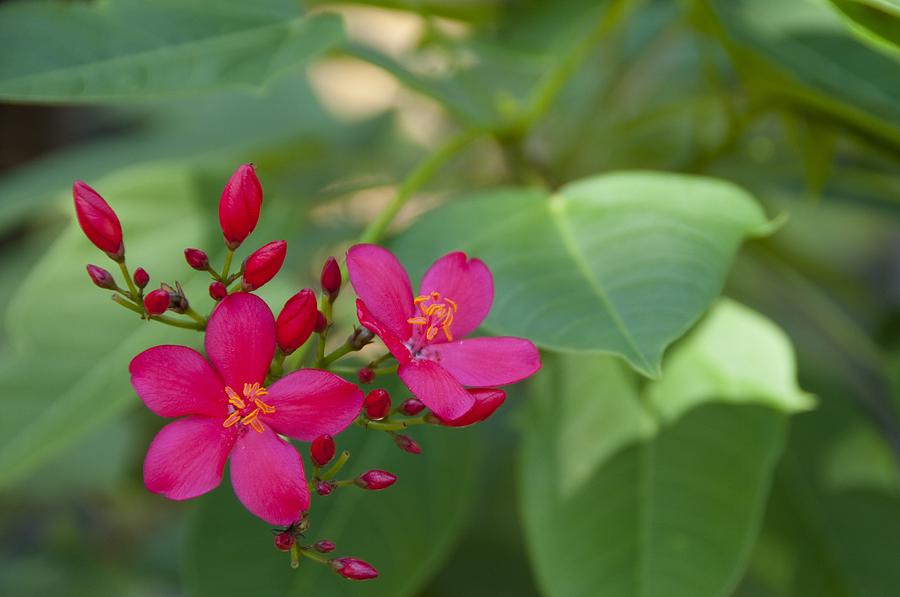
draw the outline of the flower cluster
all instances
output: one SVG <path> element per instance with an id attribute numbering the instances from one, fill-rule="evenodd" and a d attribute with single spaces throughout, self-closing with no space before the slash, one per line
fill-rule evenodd
<path id="1" fill-rule="evenodd" d="M 147 320 L 203 332 L 204 355 L 190 347 L 171 345 L 155 346 L 135 356 L 129 367 L 134 391 L 154 414 L 175 420 L 164 426 L 150 444 L 144 461 L 143 478 L 148 490 L 177 501 L 198 497 L 219 485 L 227 462 L 235 495 L 250 513 L 275 526 L 275 547 L 288 552 L 295 567 L 303 557 L 326 565 L 349 580 L 373 579 L 378 573 L 369 563 L 350 557 L 327 558 L 336 545 L 324 539 L 307 546 L 298 541 L 309 531 L 311 493 L 324 497 L 345 486 L 374 491 L 390 488 L 398 479 L 389 471 L 369 470 L 349 479 L 337 479 L 350 457 L 348 450 L 338 454 L 335 438 L 351 425 L 387 433 L 401 450 L 419 455 L 419 442 L 402 432 L 416 425 L 462 427 L 486 420 L 505 402 L 506 393 L 496 387 L 523 380 L 541 368 L 538 351 L 529 340 L 507 337 L 469 337 L 487 316 L 493 301 L 493 279 L 487 265 L 458 251 L 439 258 L 426 273 L 415 296 L 408 275 L 397 258 L 385 248 L 368 244 L 355 245 L 346 253 L 346 270 L 355 293 L 359 326 L 336 348 L 326 354 L 326 343 L 335 325 L 332 308 L 346 277 L 337 259 L 329 258 L 322 269 L 320 294 L 306 287 L 290 297 L 276 317 L 266 302 L 252 293 L 277 276 L 285 260 L 288 245 L 282 240 L 271 241 L 251 253 L 236 272 L 231 272 L 234 254 L 257 227 L 264 192 L 252 165 L 241 165 L 226 184 L 220 199 L 218 215 L 224 242 L 222 267 L 217 269 L 206 252 L 195 247 L 183 250 L 189 268 L 210 274 L 209 296 L 214 300 L 208 316 L 194 309 L 179 281 L 149 289 L 150 275 L 142 268 L 129 270 L 120 220 L 99 193 L 80 180 L 72 186 L 77 220 L 88 239 L 118 265 L 126 287 L 121 287 L 112 273 L 92 263 L 86 269 L 94 284 L 113 293 L 113 301 Z M 357 382 L 368 385 L 396 372 L 411 394 L 395 407 L 388 391 L 379 387 L 365 393 L 338 373 L 354 374 Z M 352 370 L 335 364 L 370 345 L 377 335 L 388 351 Z M 307 474 L 300 454 L 291 441 L 310 442 L 311 476 Z"/>

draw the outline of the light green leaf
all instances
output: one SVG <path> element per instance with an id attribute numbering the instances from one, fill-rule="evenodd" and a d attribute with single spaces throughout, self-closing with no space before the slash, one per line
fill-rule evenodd
<path id="1" fill-rule="evenodd" d="M 900 59 L 900 4 L 892 0 L 829 0 L 847 20 L 852 31 L 864 41 L 883 51 L 891 53 Z"/>
<path id="2" fill-rule="evenodd" d="M 397 252 L 414 273 L 422 273 L 432 260 L 449 251 L 462 250 L 485 261 L 495 274 L 495 303 L 484 326 L 497 333 L 527 337 L 550 350 L 582 351 L 620 355 L 643 374 L 657 377 L 664 349 L 692 325 L 718 295 L 734 253 L 745 237 L 765 233 L 769 227 L 761 208 L 749 194 L 728 183 L 711 179 L 649 172 L 628 172 L 598 176 L 566 185 L 550 198 L 540 190 L 499 190 L 487 192 L 469 201 L 455 201 L 427 215 L 396 242 Z"/>
<path id="3" fill-rule="evenodd" d="M 115 0 L 100 3 L 16 2 L 0 6 L 0 39 L 4 40 L 4 51 L 0 58 L 0 97 L 9 100 L 37 102 L 90 102 L 149 99 L 236 87 L 260 87 L 281 71 L 299 66 L 338 42 L 342 36 L 341 22 L 332 14 L 303 19 L 295 2 L 284 0 L 207 2 L 200 0 L 165 0 L 148 3 L 137 0 Z"/>

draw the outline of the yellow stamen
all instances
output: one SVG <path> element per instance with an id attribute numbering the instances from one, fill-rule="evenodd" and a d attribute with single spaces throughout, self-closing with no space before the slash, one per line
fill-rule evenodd
<path id="1" fill-rule="evenodd" d="M 420 295 L 414 299 L 414 305 L 418 307 L 421 316 L 408 318 L 407 322 L 413 325 L 421 325 L 426 326 L 425 335 L 427 340 L 431 341 L 435 338 L 439 331 L 443 331 L 447 340 L 452 342 L 453 338 L 450 329 L 454 319 L 454 314 L 459 310 L 456 302 L 448 298 L 442 298 L 439 292 L 432 292 L 426 295 Z M 429 305 L 422 306 L 426 301 L 431 301 Z"/>
<path id="2" fill-rule="evenodd" d="M 234 409 L 223 422 L 223 427 L 228 428 L 240 421 L 243 425 L 252 427 L 256 432 L 264 433 L 264 428 L 259 419 L 259 414 L 271 414 L 277 411 L 274 407 L 267 404 L 260 398 L 268 394 L 267 389 L 258 383 L 243 383 L 243 399 L 235 390 L 228 386 L 224 389 L 228 402 Z M 255 407 L 249 414 L 244 414 L 249 402 Z"/>
<path id="3" fill-rule="evenodd" d="M 241 415 L 240 411 L 233 411 L 229 416 L 223 423 L 223 427 L 227 428 L 232 426 L 237 423 L 241 419 Z"/>
<path id="4" fill-rule="evenodd" d="M 243 401 L 231 387 L 227 386 L 225 388 L 225 392 L 228 397 L 229 403 L 233 405 L 236 409 L 240 410 L 245 408 L 246 406 Z"/>
<path id="5" fill-rule="evenodd" d="M 263 414 L 270 414 L 275 412 L 275 408 L 267 404 L 258 398 L 254 399 L 254 403 Z"/>

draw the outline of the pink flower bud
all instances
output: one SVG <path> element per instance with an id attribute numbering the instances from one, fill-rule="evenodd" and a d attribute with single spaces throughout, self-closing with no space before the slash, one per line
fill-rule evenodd
<path id="1" fill-rule="evenodd" d="M 284 354 L 290 354 L 306 342 L 315 327 L 318 311 L 315 293 L 310 289 L 303 289 L 287 301 L 278 316 L 276 323 L 276 336 L 278 345 Z"/>
<path id="2" fill-rule="evenodd" d="M 404 414 L 408 416 L 413 416 L 420 413 L 425 409 L 425 405 L 419 400 L 415 398 L 411 398 L 401 403 L 400 411 Z"/>
<path id="3" fill-rule="evenodd" d="M 209 266 L 209 260 L 207 254 L 202 250 L 194 248 L 186 248 L 184 251 L 185 258 L 189 266 L 194 269 L 200 271 L 206 271 Z"/>
<path id="4" fill-rule="evenodd" d="M 316 333 L 320 333 L 324 332 L 328 325 L 327 320 L 324 315 L 321 311 L 317 311 L 316 320 L 314 330 Z"/>
<path id="5" fill-rule="evenodd" d="M 359 370 L 357 374 L 360 383 L 365 384 L 369 384 L 373 382 L 376 376 L 374 372 L 371 368 L 365 367 Z"/>
<path id="6" fill-rule="evenodd" d="M 335 487 L 332 483 L 325 481 L 321 481 L 316 484 L 316 493 L 321 496 L 326 496 L 330 495 L 333 491 Z"/>
<path id="7" fill-rule="evenodd" d="M 275 535 L 274 542 L 275 547 L 281 551 L 289 551 L 293 546 L 295 542 L 295 539 L 290 531 L 286 531 Z"/>
<path id="8" fill-rule="evenodd" d="M 219 220 L 227 246 L 232 249 L 237 248 L 247 237 L 257 225 L 263 196 L 262 187 L 251 164 L 243 164 L 236 170 L 227 183 L 221 195 L 219 206 Z"/>
<path id="9" fill-rule="evenodd" d="M 209 293 L 210 297 L 217 301 L 224 299 L 227 294 L 227 288 L 222 282 L 218 281 L 213 281 L 209 286 Z"/>
<path id="10" fill-rule="evenodd" d="M 487 389 L 472 389 L 468 390 L 475 400 L 475 402 L 471 409 L 460 417 L 451 421 L 439 419 L 441 425 L 452 427 L 461 427 L 481 422 L 489 417 L 502 405 L 506 398 L 506 394 L 503 390 L 486 388 Z"/>
<path id="11" fill-rule="evenodd" d="M 374 420 L 379 420 L 384 418 L 389 414 L 391 407 L 391 401 L 390 394 L 384 389 L 379 388 L 371 391 L 365 398 L 364 403 L 364 408 L 367 418 Z"/>
<path id="12" fill-rule="evenodd" d="M 315 550 L 321 553 L 329 553 L 333 551 L 336 547 L 334 543 L 330 541 L 326 540 L 320 540 L 313 545 Z"/>
<path id="13" fill-rule="evenodd" d="M 310 447 L 311 457 L 315 464 L 320 467 L 324 466 L 330 462 L 334 456 L 336 451 L 335 442 L 331 435 L 325 434 L 315 438 Z"/>
<path id="14" fill-rule="evenodd" d="M 418 443 L 410 437 L 402 434 L 394 434 L 394 441 L 398 447 L 406 452 L 413 454 L 421 454 L 421 449 Z"/>
<path id="15" fill-rule="evenodd" d="M 366 580 L 376 578 L 378 574 L 377 570 L 365 561 L 354 558 L 343 557 L 331 560 L 330 565 L 336 572 L 347 579 L 356 580 Z"/>
<path id="16" fill-rule="evenodd" d="M 80 227 L 91 242 L 111 258 L 120 262 L 124 256 L 124 249 L 121 225 L 115 213 L 103 198 L 87 184 L 81 181 L 76 181 L 73 185 L 73 195 L 76 214 Z"/>
<path id="17" fill-rule="evenodd" d="M 137 287 L 141 289 L 145 288 L 150 281 L 150 277 L 148 273 L 142 267 L 138 267 L 133 274 L 133 280 Z"/>
<path id="18" fill-rule="evenodd" d="M 282 266 L 286 255 L 287 246 L 285 240 L 271 241 L 254 252 L 244 261 L 242 285 L 244 291 L 251 291 L 259 288 L 272 279 L 278 272 Z"/>
<path id="19" fill-rule="evenodd" d="M 340 290 L 342 282 L 342 278 L 339 265 L 334 257 L 329 257 L 326 261 L 323 267 L 320 280 L 322 288 L 331 301 L 334 301 Z"/>
<path id="20" fill-rule="evenodd" d="M 91 279 L 95 285 L 101 288 L 112 290 L 116 288 L 116 284 L 110 272 L 105 269 L 95 265 L 89 264 L 86 269 Z"/>
<path id="21" fill-rule="evenodd" d="M 148 315 L 153 316 L 157 316 L 162 314 L 169 308 L 170 302 L 170 293 L 163 289 L 157 289 L 147 294 L 144 298 L 144 308 Z"/>
<path id="22" fill-rule="evenodd" d="M 361 488 L 369 490 L 381 490 L 389 487 L 396 482 L 397 477 L 391 473 L 381 470 L 370 470 L 358 477 L 354 480 L 355 484 Z"/>

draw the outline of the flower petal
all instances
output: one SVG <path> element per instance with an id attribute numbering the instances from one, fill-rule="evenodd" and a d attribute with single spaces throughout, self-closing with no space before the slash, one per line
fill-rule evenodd
<path id="1" fill-rule="evenodd" d="M 224 384 L 212 367 L 199 352 L 187 347 L 171 345 L 163 345 L 148 349 L 136 356 L 130 363 L 131 382 L 136 392 L 150 410 L 160 416 L 173 418 L 193 414 L 215 417 L 227 415 L 227 399 L 224 393 Z"/>
<path id="2" fill-rule="evenodd" d="M 474 399 L 452 376 L 437 363 L 429 360 L 414 359 L 399 367 L 398 374 L 416 398 L 422 401 L 440 418 L 451 420 L 460 417 L 473 407 Z"/>
<path id="3" fill-rule="evenodd" d="M 461 340 L 454 342 L 431 345 L 425 350 L 427 357 L 435 360 L 462 384 L 466 386 L 489 387 L 514 383 L 530 376 L 540 369 L 541 363 L 538 349 L 529 340 L 513 337 L 483 337 Z"/>
<path id="4" fill-rule="evenodd" d="M 454 301 L 458 308 L 449 331 L 455 339 L 461 339 L 476 329 L 488 314 L 492 305 L 494 293 L 492 273 L 480 259 L 468 259 L 463 252 L 452 252 L 435 261 L 423 277 L 420 287 L 420 295 L 427 295 L 433 292 L 439 292 L 442 298 Z M 440 332 L 432 342 L 437 343 L 446 341 L 444 334 Z"/>
<path id="5" fill-rule="evenodd" d="M 401 364 L 407 362 L 410 358 L 410 350 L 406 345 L 404 340 L 399 337 L 372 314 L 366 305 L 361 299 L 357 299 L 357 316 L 360 324 L 378 336 L 392 354 Z"/>
<path id="6" fill-rule="evenodd" d="M 251 513 L 273 525 L 289 525 L 298 520 L 302 511 L 308 510 L 310 497 L 300 456 L 296 449 L 276 435 L 272 429 L 263 424 L 263 432 L 259 433 L 249 428 L 240 436 L 232 452 L 230 469 L 233 488 L 240 501 Z"/>
<path id="7" fill-rule="evenodd" d="M 412 334 L 411 324 L 407 321 L 414 313 L 412 289 L 407 272 L 391 252 L 379 246 L 367 244 L 360 244 L 351 247 L 347 254 L 347 263 L 350 280 L 357 295 L 366 305 L 374 317 L 395 335 L 403 340 L 409 339 Z"/>
<path id="8" fill-rule="evenodd" d="M 275 349 L 275 327 L 273 314 L 265 302 L 255 295 L 244 293 L 236 293 L 228 296 L 219 303 L 208 322 L 205 339 L 206 352 L 225 384 L 233 388 L 240 394 L 244 383 L 251 383 L 263 382 L 268 371 Z"/>
<path id="9" fill-rule="evenodd" d="M 161 429 L 152 442 L 145 457 L 143 472 L 145 485 L 152 492 L 163 495 L 174 500 L 185 500 L 204 494 L 219 485 L 225 463 L 236 437 L 234 428 L 224 429 L 221 419 L 201 416 L 190 416 L 170 423 Z"/>
<path id="10" fill-rule="evenodd" d="M 440 424 L 451 427 L 461 427 L 471 425 L 483 421 L 491 416 L 503 403 L 506 397 L 506 393 L 502 390 L 490 388 L 477 388 L 468 390 L 470 394 L 474 397 L 475 403 L 469 411 L 459 418 L 452 420 L 442 420 Z"/>
<path id="11" fill-rule="evenodd" d="M 264 398 L 265 402 L 276 409 L 274 413 L 264 415 L 264 421 L 279 433 L 303 441 L 311 441 L 323 434 L 336 435 L 350 425 L 360 412 L 364 396 L 357 386 L 331 373 L 313 369 L 303 369 L 290 374 L 279 380 L 268 388 L 269 394 Z"/>

